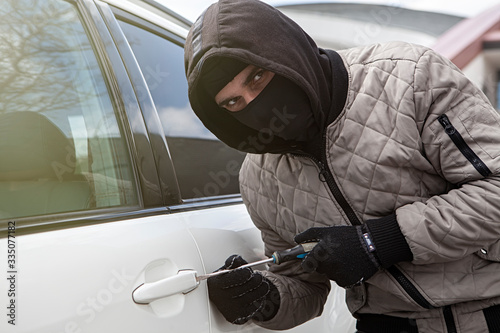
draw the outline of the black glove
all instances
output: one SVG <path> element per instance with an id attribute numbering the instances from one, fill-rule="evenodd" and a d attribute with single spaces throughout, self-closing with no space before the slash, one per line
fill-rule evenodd
<path id="1" fill-rule="evenodd" d="M 361 283 L 370 278 L 381 268 L 387 268 L 400 261 L 412 261 L 413 255 L 398 225 L 395 214 L 384 218 L 368 221 L 362 226 L 339 226 L 311 228 L 296 236 L 295 241 L 299 243 L 318 241 L 318 243 L 302 262 L 303 269 L 308 272 L 316 271 L 324 274 L 330 279 L 336 282 L 339 286 L 348 288 Z"/>
<path id="2" fill-rule="evenodd" d="M 241 268 L 231 272 L 212 277 L 207 280 L 210 300 L 215 304 L 217 308 L 229 322 L 236 324 L 243 324 L 252 319 L 260 321 L 266 321 L 272 319 L 276 314 L 279 308 L 280 302 L 280 298 L 279 293 L 275 285 L 259 273 L 254 271 L 250 268 Z M 227 269 L 233 269 L 247 263 L 244 259 L 237 255 L 233 255 L 228 258 L 223 266 L 218 270 Z"/>

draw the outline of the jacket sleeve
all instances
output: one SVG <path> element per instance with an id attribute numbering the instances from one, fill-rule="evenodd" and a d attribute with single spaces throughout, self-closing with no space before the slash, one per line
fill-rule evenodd
<path id="1" fill-rule="evenodd" d="M 289 262 L 278 265 L 272 265 L 268 271 L 262 271 L 263 275 L 273 282 L 278 289 L 280 296 L 280 304 L 278 312 L 274 318 L 266 322 L 255 322 L 259 325 L 266 328 L 276 330 L 283 330 L 292 328 L 318 316 L 321 315 L 331 287 L 330 281 L 326 277 L 316 273 L 312 274 L 304 273 L 299 262 Z M 263 235 L 266 246 L 265 251 L 267 256 L 271 256 L 274 251 L 292 247 L 289 244 L 285 246 L 276 236 L 263 230 Z"/>
<path id="2" fill-rule="evenodd" d="M 398 222 L 412 252 L 414 264 L 425 264 L 457 260 L 481 249 L 497 249 L 500 237 L 500 117 L 482 92 L 470 81 L 448 60 L 428 49 L 420 58 L 416 65 L 414 81 L 415 116 L 421 135 L 423 153 L 432 164 L 437 173 L 452 185 L 452 189 L 447 193 L 433 196 L 425 202 L 418 202 L 400 207 L 396 212 Z M 492 253 L 493 256 L 499 257 L 499 253 Z"/>
<path id="3" fill-rule="evenodd" d="M 261 322 L 253 321 L 258 325 L 268 329 L 277 330 L 284 330 L 292 328 L 318 316 L 321 315 L 331 287 L 331 282 L 323 275 L 316 273 L 305 273 L 300 265 L 300 261 L 288 262 L 278 265 L 271 265 L 269 270 L 260 272 L 276 286 L 280 294 L 280 300 L 279 309 L 275 317 L 268 321 Z M 296 245 L 292 241 L 288 242 L 276 232 L 272 228 L 267 218 L 258 214 L 256 208 L 265 197 L 257 194 L 249 187 L 245 185 L 247 179 L 241 179 L 241 193 L 250 215 L 255 225 L 261 232 L 265 247 L 265 252 L 266 256 L 270 257 L 274 251 L 286 249 Z M 252 170 L 248 170 L 249 165 L 247 156 L 247 160 L 242 167 L 242 173 L 252 173 Z"/>

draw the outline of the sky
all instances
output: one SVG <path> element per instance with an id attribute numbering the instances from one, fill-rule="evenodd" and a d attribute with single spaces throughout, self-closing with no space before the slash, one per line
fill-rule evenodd
<path id="1" fill-rule="evenodd" d="M 382 4 L 400 6 L 405 8 L 428 11 L 433 11 L 461 16 L 467 17 L 476 15 L 485 10 L 496 5 L 500 5 L 500 0 L 477 0 L 475 1 L 467 0 L 378 0 L 287 0 L 263 0 L 272 5 L 277 5 L 309 3 L 331 2 L 354 3 Z M 190 20 L 194 22 L 198 16 L 202 13 L 205 8 L 216 0 L 156 0 Z"/>

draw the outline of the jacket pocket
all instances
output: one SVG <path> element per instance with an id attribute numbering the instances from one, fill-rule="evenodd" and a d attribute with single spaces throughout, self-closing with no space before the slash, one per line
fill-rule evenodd
<path id="1" fill-rule="evenodd" d="M 490 176 L 491 172 L 487 166 L 477 155 L 470 147 L 463 138 L 459 132 L 453 125 L 446 114 L 441 114 L 438 118 L 439 123 L 441 124 L 447 134 L 458 149 L 464 156 L 480 174 L 484 177 Z"/>
<path id="2" fill-rule="evenodd" d="M 495 158 L 500 156 L 500 147 L 493 138 L 499 137 L 500 121 L 499 113 L 491 107 L 486 107 L 478 105 L 474 105 L 475 112 L 469 112 L 466 110 L 457 115 L 469 135 L 482 150 L 485 153 L 491 158 Z"/>
<path id="3" fill-rule="evenodd" d="M 393 265 L 387 269 L 387 270 L 404 290 L 409 297 L 416 303 L 423 308 L 428 309 L 433 309 L 434 307 L 427 299 L 417 288 L 413 282 L 395 265 Z"/>

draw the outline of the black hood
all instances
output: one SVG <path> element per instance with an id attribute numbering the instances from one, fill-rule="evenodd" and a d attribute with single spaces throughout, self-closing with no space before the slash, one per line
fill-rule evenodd
<path id="1" fill-rule="evenodd" d="M 207 128 L 226 144 L 241 151 L 256 153 L 279 153 L 292 151 L 294 146 L 280 138 L 266 136 L 240 123 L 226 112 L 222 112 L 211 96 L 201 87 L 200 80 L 207 63 L 218 57 L 231 58 L 266 69 L 290 80 L 301 88 L 308 96 L 315 121 L 319 128 L 324 128 L 328 122 L 332 101 L 332 68 L 342 67 L 342 87 L 346 87 L 347 75 L 341 59 L 335 52 L 318 48 L 314 41 L 293 21 L 275 8 L 257 0 L 221 0 L 208 8 L 198 19 L 189 32 L 185 47 L 185 66 L 189 89 L 189 98 L 192 108 Z M 342 109 L 346 92 L 341 95 L 340 109 Z M 336 54 L 337 64 L 331 63 L 332 53 Z"/>

